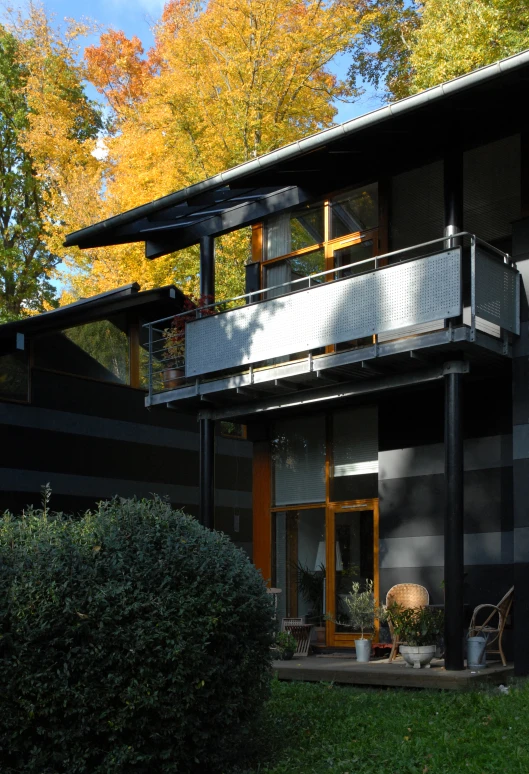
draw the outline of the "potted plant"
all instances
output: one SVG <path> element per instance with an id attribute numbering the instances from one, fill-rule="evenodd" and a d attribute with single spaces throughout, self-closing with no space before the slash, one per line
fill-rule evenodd
<path id="1" fill-rule="evenodd" d="M 356 581 L 352 583 L 351 591 L 345 598 L 345 604 L 347 608 L 348 625 L 356 629 L 360 629 L 361 635 L 360 639 L 355 640 L 356 655 L 359 662 L 369 662 L 371 653 L 371 638 L 364 637 L 364 630 L 373 628 L 376 619 L 385 619 L 385 609 L 377 604 L 373 590 L 373 580 L 366 580 L 364 590 L 361 590 L 361 586 L 360 582 Z"/>
<path id="2" fill-rule="evenodd" d="M 297 649 L 297 641 L 291 632 L 286 631 L 284 632 L 279 632 L 276 636 L 276 647 L 280 654 L 280 658 L 283 660 L 288 660 L 292 659 Z"/>
<path id="3" fill-rule="evenodd" d="M 315 624 L 316 640 L 317 644 L 325 644 L 325 627 L 323 623 L 323 602 L 326 572 L 323 563 L 318 570 L 311 570 L 300 563 L 297 564 L 297 573 L 298 589 L 305 600 L 310 606 L 310 611 L 307 617 Z"/>
<path id="4" fill-rule="evenodd" d="M 393 626 L 395 633 L 404 644 L 400 645 L 399 649 L 408 666 L 419 669 L 423 667 L 429 668 L 431 660 L 435 656 L 437 640 L 442 633 L 444 624 L 444 614 L 443 610 L 428 607 L 410 608 L 405 608 L 400 605 L 394 604 L 388 608 L 387 615 Z"/>
<path id="5" fill-rule="evenodd" d="M 163 333 L 164 343 L 164 356 L 163 385 L 165 389 L 179 386 L 185 378 L 185 335 L 187 323 L 197 319 L 197 309 L 207 306 L 213 302 L 210 296 L 201 296 L 197 301 L 190 297 L 186 297 L 183 304 L 183 311 L 174 317 L 169 328 L 165 329 Z M 200 316 L 209 316 L 216 313 L 215 308 L 207 308 L 200 311 Z"/>

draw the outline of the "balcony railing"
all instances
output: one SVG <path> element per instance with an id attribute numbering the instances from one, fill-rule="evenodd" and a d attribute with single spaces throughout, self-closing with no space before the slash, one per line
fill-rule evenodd
<path id="1" fill-rule="evenodd" d="M 402 338 L 418 337 L 434 330 L 456 325 L 466 327 L 469 341 L 474 341 L 478 331 L 497 340 L 506 355 L 510 337 L 519 333 L 519 273 L 508 255 L 466 231 L 337 268 L 243 295 L 147 324 L 149 404 L 163 402 L 152 397 L 171 390 L 172 400 L 182 396 L 205 382 L 244 374 L 261 372 L 259 381 L 274 377 L 274 369 L 301 358 L 326 358 L 331 350 L 350 350 Z M 185 352 L 175 354 L 169 343 L 178 317 L 177 327 L 185 328 Z"/>

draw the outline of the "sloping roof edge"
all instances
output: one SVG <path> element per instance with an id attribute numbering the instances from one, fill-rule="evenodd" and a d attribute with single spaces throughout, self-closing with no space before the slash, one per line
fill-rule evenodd
<path id="1" fill-rule="evenodd" d="M 82 247 L 82 243 L 104 233 L 110 229 L 126 225 L 140 218 L 147 217 L 163 209 L 183 202 L 193 197 L 218 187 L 230 184 L 255 172 L 269 168 L 278 163 L 316 149 L 338 139 L 383 122 L 393 117 L 410 112 L 432 102 L 477 85 L 529 64 L 529 49 L 520 53 L 473 71 L 467 74 L 391 104 L 316 133 L 222 172 L 212 177 L 117 215 L 68 235 L 64 243 L 66 247 L 77 245 Z"/>

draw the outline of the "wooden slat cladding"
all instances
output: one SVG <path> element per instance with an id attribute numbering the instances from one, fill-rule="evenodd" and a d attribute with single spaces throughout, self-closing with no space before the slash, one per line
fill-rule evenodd
<path id="1" fill-rule="evenodd" d="M 269 583 L 272 573 L 271 558 L 271 540 L 272 536 L 271 521 L 271 464 L 269 442 L 260 442 L 254 443 L 253 472 L 253 561 L 255 565 L 261 572 L 265 580 Z"/>

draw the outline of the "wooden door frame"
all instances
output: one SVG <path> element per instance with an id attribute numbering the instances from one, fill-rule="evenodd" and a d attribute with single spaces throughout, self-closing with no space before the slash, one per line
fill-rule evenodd
<path id="1" fill-rule="evenodd" d="M 334 611 L 336 587 L 334 567 L 335 563 L 335 523 L 334 514 L 338 512 L 373 511 L 373 583 L 375 600 L 379 601 L 379 498 L 373 498 L 365 499 L 339 502 L 328 502 L 326 509 L 326 598 L 325 603 L 326 611 Z M 337 633 L 335 623 L 330 620 L 326 620 L 326 646 L 352 647 L 356 639 L 361 638 L 359 633 Z M 372 637 L 373 641 L 377 642 L 379 635 L 379 622 L 376 621 Z"/>

